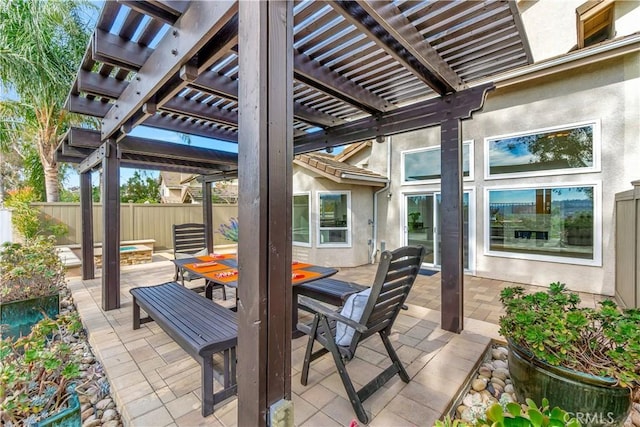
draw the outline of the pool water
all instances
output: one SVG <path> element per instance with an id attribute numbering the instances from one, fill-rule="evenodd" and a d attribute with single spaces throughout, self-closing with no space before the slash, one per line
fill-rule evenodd
<path id="1" fill-rule="evenodd" d="M 120 252 L 133 251 L 139 249 L 135 246 L 124 246 L 120 247 Z"/>

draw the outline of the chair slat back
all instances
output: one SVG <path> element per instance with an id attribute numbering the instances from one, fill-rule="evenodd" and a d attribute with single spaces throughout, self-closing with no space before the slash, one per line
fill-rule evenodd
<path id="1" fill-rule="evenodd" d="M 382 252 L 381 258 L 369 298 L 360 322 L 368 328 L 366 332 L 362 333 L 356 332 L 350 346 L 353 354 L 360 341 L 382 330 L 391 328 L 415 281 L 425 255 L 425 248 L 419 244 L 418 246 L 407 246 L 391 251 Z"/>
<path id="2" fill-rule="evenodd" d="M 174 254 L 178 253 L 192 255 L 206 248 L 205 224 L 191 223 L 172 225 L 173 236 Z"/>

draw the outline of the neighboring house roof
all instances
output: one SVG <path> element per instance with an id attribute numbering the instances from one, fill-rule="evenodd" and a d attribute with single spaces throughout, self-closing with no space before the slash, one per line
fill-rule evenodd
<path id="1" fill-rule="evenodd" d="M 356 154 L 372 146 L 372 141 L 366 141 L 358 143 L 352 144 L 346 146 L 343 151 L 338 154 L 334 157 L 335 160 L 343 162 L 347 160 Z"/>
<path id="2" fill-rule="evenodd" d="M 202 191 L 202 187 L 192 186 L 185 186 L 182 190 L 182 203 L 202 203 L 203 196 Z"/>
<path id="3" fill-rule="evenodd" d="M 312 171 L 335 182 L 346 184 L 362 185 L 383 187 L 388 181 L 386 177 L 370 170 L 347 164 L 321 153 L 306 153 L 294 157 L 294 163 L 302 167 Z"/>
<path id="4" fill-rule="evenodd" d="M 175 172 L 171 172 L 162 171 L 160 174 L 160 183 L 169 188 L 181 188 L 181 183 L 183 174 Z"/>

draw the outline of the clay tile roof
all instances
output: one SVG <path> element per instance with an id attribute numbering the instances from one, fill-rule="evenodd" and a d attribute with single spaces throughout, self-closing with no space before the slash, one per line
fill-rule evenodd
<path id="1" fill-rule="evenodd" d="M 339 183 L 374 186 L 383 187 L 388 181 L 386 177 L 375 172 L 339 161 L 332 157 L 319 153 L 306 153 L 294 157 L 294 163 L 327 178 Z"/>

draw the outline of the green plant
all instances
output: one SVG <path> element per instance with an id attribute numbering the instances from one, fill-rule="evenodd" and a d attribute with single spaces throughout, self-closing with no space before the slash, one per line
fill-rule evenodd
<path id="1" fill-rule="evenodd" d="M 217 232 L 223 235 L 223 237 L 234 242 L 238 242 L 238 236 L 239 226 L 237 218 L 231 217 L 228 225 L 225 223 L 221 224 Z"/>
<path id="2" fill-rule="evenodd" d="M 37 237 L 23 244 L 17 243 L 4 243 L 0 248 L 0 300 L 4 303 L 57 293 L 65 283 L 65 274 L 63 265 L 55 249 L 53 237 L 46 238 L 42 237 Z"/>
<path id="3" fill-rule="evenodd" d="M 69 314 L 54 320 L 47 318 L 41 321 L 35 326 L 30 334 L 14 341 L 10 338 L 0 341 L 0 414 L 1 425 L 22 425 L 29 426 L 65 408 L 70 391 L 75 387 L 80 376 L 79 366 L 80 362 L 78 355 L 72 351 L 69 337 L 81 331 L 82 327 L 77 314 Z"/>
<path id="4" fill-rule="evenodd" d="M 568 292 L 565 285 L 560 283 L 551 283 L 547 292 L 538 292 L 525 295 L 523 287 L 507 287 L 501 293 L 501 300 L 506 310 L 506 314 L 500 318 L 500 333 L 504 336 L 536 357 L 552 365 L 559 366 L 594 375 L 611 377 L 617 380 L 619 385 L 637 390 L 640 385 L 640 345 L 640 309 L 620 310 L 613 301 L 604 300 L 597 309 L 579 307 L 580 299 L 576 293 Z"/>
<path id="5" fill-rule="evenodd" d="M 488 408 L 485 413 L 485 418 L 480 418 L 472 422 L 468 422 L 457 419 L 452 419 L 449 415 L 443 419 L 435 422 L 435 427 L 482 427 L 486 426 L 497 427 L 537 427 L 556 426 L 577 427 L 581 426 L 581 423 L 564 410 L 557 407 L 550 409 L 549 403 L 547 399 L 543 399 L 542 404 L 539 408 L 534 401 L 530 399 L 526 399 L 526 404 L 521 404 L 510 402 L 503 404 L 496 403 Z"/>
<path id="6" fill-rule="evenodd" d="M 578 213 L 575 215 L 571 215 L 564 219 L 564 224 L 565 228 L 577 228 L 592 229 L 593 225 L 593 218 L 591 212 L 584 211 Z"/>
<path id="7" fill-rule="evenodd" d="M 417 222 L 420 216 L 420 212 L 412 212 L 408 214 L 410 220 L 409 225 L 409 226 L 411 230 L 415 230 L 417 227 Z"/>
<path id="8" fill-rule="evenodd" d="M 31 206 L 31 202 L 37 201 L 37 197 L 34 191 L 31 187 L 25 187 L 21 189 L 8 192 L 8 197 L 5 204 L 13 210 L 12 217 L 12 224 L 21 235 L 27 240 L 33 239 L 37 236 L 42 235 L 48 235 L 61 236 L 67 233 L 67 227 L 63 224 L 56 224 L 42 214 L 38 209 Z"/>

